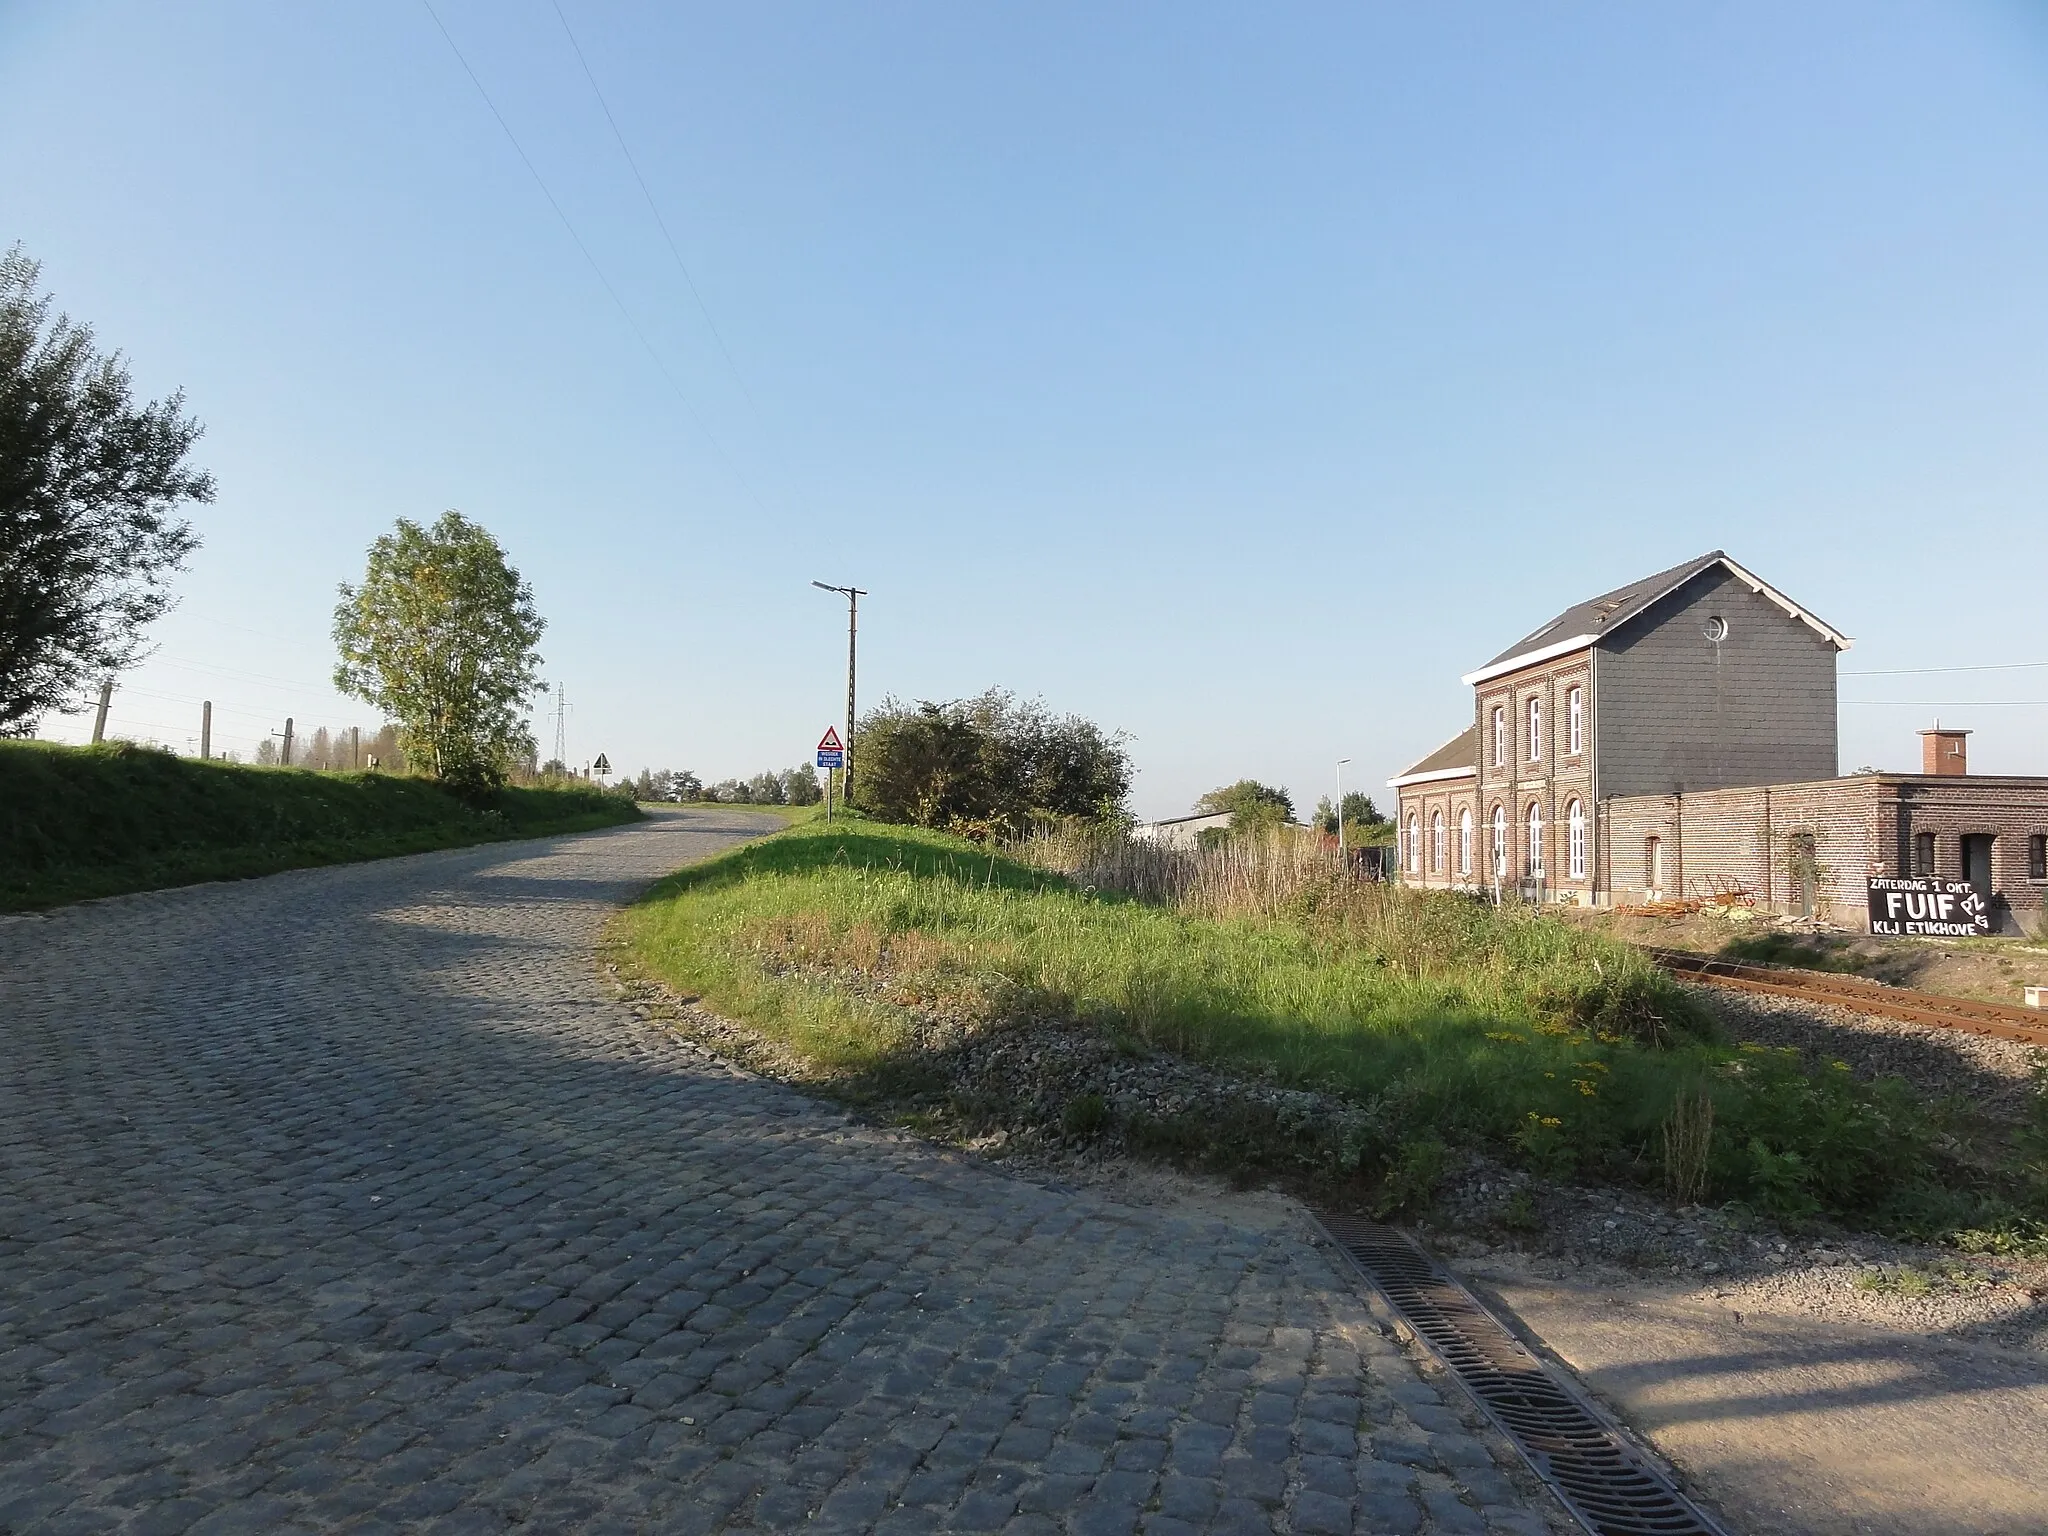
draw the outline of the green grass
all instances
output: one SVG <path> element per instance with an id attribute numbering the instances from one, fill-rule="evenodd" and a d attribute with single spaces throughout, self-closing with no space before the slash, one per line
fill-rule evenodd
<path id="1" fill-rule="evenodd" d="M 1430 1161 L 1429 1142 L 1485 1146 L 1555 1176 L 1590 1175 L 1703 1187 L 1783 1215 L 1880 1211 L 1936 1175 L 1941 1123 L 1899 1084 L 1862 1085 L 1834 1066 L 1811 1071 L 1790 1052 L 1717 1045 L 1691 999 L 1626 945 L 1528 909 L 1498 911 L 1463 898 L 1354 887 L 1300 902 L 1282 919 L 1213 919 L 1074 888 L 1060 877 L 941 834 L 860 822 L 802 825 L 669 878 L 625 916 L 625 938 L 641 964 L 666 982 L 775 1039 L 854 1095 L 915 1068 L 924 1019 L 1071 1020 L 1139 1049 L 1164 1049 L 1232 1072 L 1328 1092 L 1364 1109 L 1368 1131 L 1328 1150 L 1338 1169 L 1384 1180 Z M 1669 1167 L 1673 1115 L 1699 1117 L 1703 1101 L 1712 1113 L 1696 1181 Z"/>
<path id="2" fill-rule="evenodd" d="M 824 812 L 823 805 L 797 806 L 762 804 L 746 804 L 712 801 L 682 802 L 687 808 L 709 810 L 754 812 L 781 817 L 787 824 L 796 825 L 815 819 L 822 820 Z"/>
<path id="3" fill-rule="evenodd" d="M 638 813 L 624 799 L 587 788 L 505 789 L 481 805 L 465 802 L 428 780 L 372 773 L 320 773 L 200 761 L 122 744 L 88 748 L 0 741 L 0 910 L 20 910 L 91 897 L 499 840 L 587 830 L 633 819 Z"/>
<path id="4" fill-rule="evenodd" d="M 1807 939 L 1780 931 L 1732 939 L 1717 952 L 1723 958 L 1757 964 L 1791 967 L 1824 972 L 1854 974 L 1866 970 L 1870 962 L 1867 957 L 1850 948 L 1833 946 L 1821 939 Z"/>

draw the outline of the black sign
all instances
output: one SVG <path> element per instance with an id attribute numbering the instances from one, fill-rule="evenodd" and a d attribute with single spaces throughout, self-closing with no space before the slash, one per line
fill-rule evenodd
<path id="1" fill-rule="evenodd" d="M 1992 925 L 1991 902 L 1971 883 L 1924 877 L 1871 877 L 1868 882 L 1869 930 L 1873 935 L 1963 937 L 1989 936 Z"/>

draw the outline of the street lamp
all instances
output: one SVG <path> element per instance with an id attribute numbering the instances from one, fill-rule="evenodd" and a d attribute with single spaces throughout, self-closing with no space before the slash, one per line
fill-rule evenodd
<path id="1" fill-rule="evenodd" d="M 1340 865 L 1348 872 L 1348 863 L 1343 815 L 1342 768 L 1352 760 L 1348 757 L 1337 761 L 1335 777 L 1336 783 L 1335 813 L 1337 824 L 1337 836 L 1340 858 Z"/>
<path id="2" fill-rule="evenodd" d="M 857 598 L 867 592 L 847 586 L 837 586 L 814 580 L 811 584 L 819 589 L 846 595 L 849 601 L 848 665 L 845 734 L 843 743 L 844 759 L 842 782 L 842 803 L 850 813 L 853 782 L 853 736 L 854 732 L 857 626 Z"/>

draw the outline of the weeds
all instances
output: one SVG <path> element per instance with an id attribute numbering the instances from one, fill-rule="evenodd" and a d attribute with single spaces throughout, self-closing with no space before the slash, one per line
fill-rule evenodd
<path id="1" fill-rule="evenodd" d="M 932 833 L 855 822 L 829 828 L 813 823 L 692 868 L 666 882 L 626 918 L 632 942 L 652 971 L 792 1047 L 821 1073 L 874 1082 L 925 1057 L 941 1039 L 1013 1021 L 1058 1020 L 1091 1029 L 1126 1052 L 1169 1051 L 1223 1073 L 1316 1092 L 1355 1107 L 1335 1124 L 1312 1128 L 1254 1108 L 1230 1118 L 1134 1115 L 1115 1126 L 1130 1149 L 1231 1170 L 1285 1168 L 1380 1184 L 1395 1207 L 1412 1205 L 1434 1181 L 1428 1147 L 1490 1149 L 1548 1177 L 1660 1183 L 1681 1202 L 1742 1201 L 1781 1219 L 1820 1214 L 1957 1231 L 2039 1214 L 2043 1196 L 1999 1175 L 1960 1171 L 1948 1150 L 1942 1107 L 1924 1105 L 1900 1082 L 1860 1083 L 1845 1068 L 1810 1069 L 1795 1052 L 1717 1044 L 1692 999 L 1630 947 L 1533 909 L 1342 882 L 1283 840 L 1220 863 L 1136 853 L 1127 840 L 1036 839 L 1029 861 Z M 1109 1128 L 1081 1098 L 1065 1106 L 1062 1127 L 1082 1138 Z M 2048 1109 L 2043 1110 L 2035 1165 L 2048 1167 Z"/>
<path id="2" fill-rule="evenodd" d="M 1712 1098 L 1705 1092 L 1697 1090 L 1678 1095 L 1661 1129 L 1662 1171 L 1665 1188 L 1675 1204 L 1682 1206 L 1696 1204 L 1704 1198 L 1710 1182 L 1714 1107 Z"/>

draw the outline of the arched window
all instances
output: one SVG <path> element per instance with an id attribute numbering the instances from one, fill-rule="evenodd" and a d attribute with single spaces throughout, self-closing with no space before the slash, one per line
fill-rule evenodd
<path id="1" fill-rule="evenodd" d="M 1527 702 L 1527 756 L 1530 763 L 1542 760 L 1542 702 L 1540 697 L 1532 696 Z"/>
<path id="2" fill-rule="evenodd" d="M 1473 871 L 1473 817 L 1470 807 L 1461 810 L 1459 825 L 1459 875 L 1469 878 Z"/>
<path id="3" fill-rule="evenodd" d="M 1442 811 L 1433 812 L 1431 827 L 1430 868 L 1432 873 L 1440 873 L 1444 870 L 1446 851 L 1446 825 Z"/>
<path id="4" fill-rule="evenodd" d="M 1493 879 L 1503 881 L 1508 877 L 1509 861 L 1509 843 L 1508 820 L 1504 805 L 1496 803 L 1491 814 L 1491 863 Z"/>
<path id="5" fill-rule="evenodd" d="M 1584 746 L 1584 716 L 1582 688 L 1575 686 L 1568 691 L 1568 750 L 1571 755 L 1581 754 Z"/>
<path id="6" fill-rule="evenodd" d="M 1418 815 L 1411 812 L 1408 821 L 1407 835 L 1408 845 L 1408 866 L 1411 874 L 1419 874 L 1421 865 L 1420 824 Z"/>
<path id="7" fill-rule="evenodd" d="M 1530 802 L 1527 815 L 1527 834 L 1526 873 L 1530 878 L 1541 879 L 1544 874 L 1544 827 L 1541 805 L 1537 802 Z"/>
<path id="8" fill-rule="evenodd" d="M 1570 801 L 1567 811 L 1568 831 L 1568 871 L 1570 878 L 1577 880 L 1584 879 L 1586 874 L 1586 821 L 1582 803 L 1576 798 Z"/>
<path id="9" fill-rule="evenodd" d="M 1504 766 L 1506 746 L 1505 721 L 1505 712 L 1503 707 L 1495 706 L 1491 713 L 1492 765 L 1496 767 Z"/>

